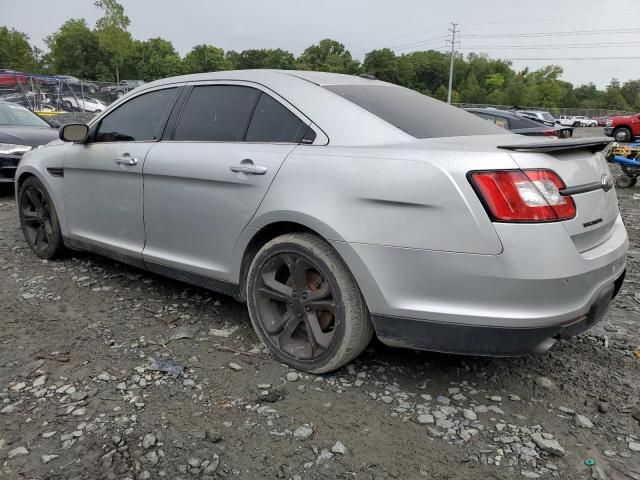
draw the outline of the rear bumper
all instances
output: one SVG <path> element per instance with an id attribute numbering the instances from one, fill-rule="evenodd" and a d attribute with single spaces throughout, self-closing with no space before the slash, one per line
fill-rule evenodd
<path id="1" fill-rule="evenodd" d="M 597 324 L 604 316 L 612 299 L 617 295 L 623 282 L 624 272 L 614 282 L 600 289 L 586 315 L 557 325 L 531 328 L 524 327 L 516 328 L 482 326 L 446 323 L 377 315 L 371 315 L 377 334 L 386 345 L 448 353 L 487 356 L 517 356 L 545 352 L 554 345 L 557 340 L 567 338 L 582 333 Z"/>
<path id="2" fill-rule="evenodd" d="M 500 255 L 484 255 L 422 250 L 340 242 L 332 243 L 347 263 L 358 283 L 369 308 L 379 338 L 388 345 L 452 352 L 491 355 L 515 355 L 549 348 L 555 339 L 576 334 L 594 325 L 602 316 L 615 290 L 621 284 L 626 265 L 627 235 L 622 219 L 617 217 L 604 243 L 580 253 L 561 223 L 538 225 L 519 225 L 495 224 L 504 247 Z"/>

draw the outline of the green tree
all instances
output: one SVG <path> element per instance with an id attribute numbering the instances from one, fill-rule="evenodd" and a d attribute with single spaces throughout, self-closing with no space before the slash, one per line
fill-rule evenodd
<path id="1" fill-rule="evenodd" d="M 366 73 L 374 75 L 377 79 L 394 83 L 399 83 L 398 58 L 392 50 L 387 48 L 378 50 L 374 50 L 366 54 L 363 66 Z"/>
<path id="2" fill-rule="evenodd" d="M 104 73 L 107 54 L 101 47 L 97 34 L 88 27 L 85 19 L 69 19 L 58 30 L 44 39 L 50 51 L 47 56 L 47 62 L 52 73 L 72 75 L 80 78 L 95 79 L 102 77 L 99 72 Z"/>
<path id="3" fill-rule="evenodd" d="M 631 80 L 624 83 L 621 88 L 620 92 L 630 107 L 635 111 L 640 111 L 640 79 L 638 80 Z"/>
<path id="4" fill-rule="evenodd" d="M 5 68 L 30 71 L 36 68 L 38 63 L 34 54 L 34 50 L 29 43 L 29 38 L 25 33 L 2 26 L 0 29 L 0 68 Z"/>
<path id="5" fill-rule="evenodd" d="M 231 69 L 231 63 L 225 57 L 223 49 L 215 47 L 211 45 L 197 45 L 183 58 L 183 69 L 184 73 L 192 73 L 209 72 Z"/>
<path id="6" fill-rule="evenodd" d="M 182 73 L 182 60 L 170 41 L 159 38 L 152 38 L 142 42 L 134 42 L 133 50 L 126 60 L 126 64 L 130 69 L 132 64 L 136 66 L 137 76 L 145 81 L 149 81 L 172 76 L 179 75 Z"/>
<path id="7" fill-rule="evenodd" d="M 359 62 L 352 58 L 351 54 L 342 43 L 331 39 L 323 39 L 318 43 L 307 48 L 298 59 L 298 68 L 302 69 L 352 74 L 359 73 Z"/>
<path id="8" fill-rule="evenodd" d="M 132 44 L 132 39 L 130 33 L 126 30 L 130 23 L 129 18 L 125 15 L 123 6 L 119 4 L 116 0 L 95 0 L 94 5 L 104 11 L 104 15 L 96 21 L 96 31 L 100 44 L 105 51 L 109 53 L 112 65 L 115 70 L 115 78 L 118 83 L 120 80 L 120 70 L 127 54 L 131 50 Z"/>
<path id="9" fill-rule="evenodd" d="M 230 61 L 235 64 L 233 68 L 242 69 L 259 69 L 263 68 L 278 69 L 294 69 L 296 64 L 294 55 L 287 51 L 280 49 L 250 49 L 241 52 Z"/>

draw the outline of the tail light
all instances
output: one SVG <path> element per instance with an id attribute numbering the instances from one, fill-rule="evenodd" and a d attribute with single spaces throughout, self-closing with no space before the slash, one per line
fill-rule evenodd
<path id="1" fill-rule="evenodd" d="M 560 137 L 562 136 L 560 134 L 561 130 L 548 130 L 542 132 L 544 136 L 548 136 L 561 138 Z"/>
<path id="2" fill-rule="evenodd" d="M 488 211 L 494 221 L 503 222 L 551 222 L 572 219 L 576 214 L 575 204 L 571 196 L 565 196 L 560 192 L 565 188 L 565 184 L 556 173 L 550 170 L 532 169 L 530 170 L 508 170 L 481 172 L 470 172 L 469 178 Z"/>

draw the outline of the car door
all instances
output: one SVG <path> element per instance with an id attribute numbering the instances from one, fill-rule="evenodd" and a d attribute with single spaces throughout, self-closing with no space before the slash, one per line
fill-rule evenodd
<path id="1" fill-rule="evenodd" d="M 230 276 L 232 256 L 237 239 L 254 214 L 283 161 L 299 143 L 313 141 L 310 137 L 309 121 L 259 88 L 240 84 L 218 84 L 194 85 L 179 115 L 175 115 L 175 127 L 171 138 L 158 143 L 150 152 L 144 167 L 144 192 L 146 244 L 143 253 L 144 262 L 153 270 L 168 267 L 220 280 L 234 282 Z"/>
<path id="2" fill-rule="evenodd" d="M 107 250 L 130 259 L 140 259 L 145 237 L 143 222 L 143 184 L 142 171 L 148 151 L 160 137 L 177 94 L 178 87 L 158 89 L 140 94 L 110 112 L 92 127 L 88 142 L 71 146 L 64 159 L 64 206 L 70 240 L 85 248 Z"/>

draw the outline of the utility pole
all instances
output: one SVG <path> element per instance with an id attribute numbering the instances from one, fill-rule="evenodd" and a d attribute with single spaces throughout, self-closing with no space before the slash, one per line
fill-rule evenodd
<path id="1" fill-rule="evenodd" d="M 457 28 L 458 24 L 451 22 L 452 28 L 448 30 L 452 35 L 452 39 L 446 41 L 451 42 L 451 50 L 450 67 L 448 89 L 448 96 L 447 103 L 451 103 L 452 92 L 453 72 L 454 60 L 456 37 L 457 32 L 458 34 Z"/>

